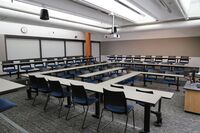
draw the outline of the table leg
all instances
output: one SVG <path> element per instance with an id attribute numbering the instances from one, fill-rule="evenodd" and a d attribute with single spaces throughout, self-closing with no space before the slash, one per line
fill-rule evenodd
<path id="1" fill-rule="evenodd" d="M 151 113 L 150 108 L 151 108 L 150 104 L 146 103 L 145 102 L 144 111 L 144 128 L 141 132 L 140 130 L 140 133 L 149 133 L 150 131 L 150 111 Z"/>
<path id="2" fill-rule="evenodd" d="M 146 74 L 143 74 L 143 78 L 144 86 L 146 86 L 146 79 L 145 81 Z"/>
<path id="3" fill-rule="evenodd" d="M 95 104 L 95 114 L 92 116 L 98 118 L 100 117 L 100 93 L 96 92 L 95 95 L 96 99 L 98 100 Z"/>
<path id="4" fill-rule="evenodd" d="M 157 113 L 156 111 L 151 111 L 151 113 L 155 114 L 157 118 L 157 121 L 154 122 L 154 125 L 157 127 L 161 127 L 162 125 L 162 119 L 161 106 L 161 102 L 162 102 L 160 98 L 159 102 L 158 109 Z"/>
<path id="5" fill-rule="evenodd" d="M 176 91 L 180 91 L 179 88 L 179 77 L 177 77 L 177 87 Z"/>
<path id="6" fill-rule="evenodd" d="M 21 66 L 17 65 L 17 79 L 21 78 L 20 77 L 20 67 Z"/>

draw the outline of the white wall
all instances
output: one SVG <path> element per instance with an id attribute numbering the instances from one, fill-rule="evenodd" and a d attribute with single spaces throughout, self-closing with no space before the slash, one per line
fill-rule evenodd
<path id="1" fill-rule="evenodd" d="M 0 34 L 14 35 L 25 36 L 43 37 L 52 38 L 58 38 L 71 39 L 84 40 L 84 33 L 79 31 L 66 30 L 62 29 L 54 28 L 39 26 L 30 25 L 24 24 L 15 23 L 5 22 L 0 22 Z M 22 27 L 26 27 L 28 29 L 27 33 L 22 33 L 21 30 Z M 74 37 L 77 36 L 77 38 Z"/>

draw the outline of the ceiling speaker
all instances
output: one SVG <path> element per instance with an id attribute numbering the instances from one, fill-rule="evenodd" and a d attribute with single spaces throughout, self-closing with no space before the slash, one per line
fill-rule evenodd
<path id="1" fill-rule="evenodd" d="M 41 9 L 40 14 L 40 19 L 43 20 L 49 20 L 49 14 L 47 9 Z"/>

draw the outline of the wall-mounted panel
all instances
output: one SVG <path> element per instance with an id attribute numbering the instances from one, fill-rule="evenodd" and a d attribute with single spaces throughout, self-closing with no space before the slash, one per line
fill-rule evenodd
<path id="1" fill-rule="evenodd" d="M 41 40 L 42 57 L 42 58 L 55 57 L 63 57 L 65 56 L 64 47 L 64 41 L 56 40 Z"/>
<path id="2" fill-rule="evenodd" d="M 6 41 L 7 52 L 7 56 L 8 60 L 26 59 L 35 58 L 40 58 L 40 51 L 39 44 L 39 40 L 35 39 L 25 39 L 11 38 L 7 38 Z"/>
<path id="3" fill-rule="evenodd" d="M 66 55 L 69 56 L 83 56 L 83 44 L 84 43 L 80 42 L 66 41 Z"/>

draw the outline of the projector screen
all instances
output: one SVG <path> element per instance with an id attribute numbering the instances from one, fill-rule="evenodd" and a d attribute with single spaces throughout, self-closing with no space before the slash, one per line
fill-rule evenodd
<path id="1" fill-rule="evenodd" d="M 7 56 L 8 60 L 26 59 L 36 58 L 40 58 L 40 51 L 39 44 L 39 40 L 35 39 L 25 39 L 11 38 L 7 38 L 6 41 L 7 52 Z"/>
<path id="2" fill-rule="evenodd" d="M 80 42 L 66 41 L 66 55 L 69 56 L 83 56 L 83 44 L 84 43 Z"/>
<path id="3" fill-rule="evenodd" d="M 63 57 L 65 56 L 64 47 L 64 41 L 50 40 L 41 40 L 42 56 L 42 58 L 55 57 Z"/>

